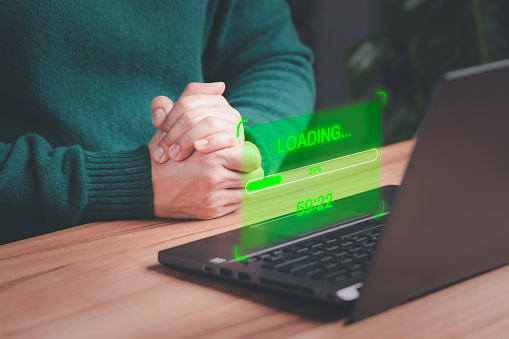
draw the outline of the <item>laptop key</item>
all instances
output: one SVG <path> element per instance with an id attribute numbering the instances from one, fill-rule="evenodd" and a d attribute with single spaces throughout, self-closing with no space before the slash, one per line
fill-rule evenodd
<path id="1" fill-rule="evenodd" d="M 302 253 L 308 251 L 308 249 L 307 247 L 297 246 L 299 245 L 295 245 L 287 248 L 284 248 L 285 251 L 296 253 Z"/>
<path id="2" fill-rule="evenodd" d="M 272 262 L 268 262 L 263 265 L 262 267 L 272 269 L 278 269 L 288 265 L 290 265 L 306 259 L 309 257 L 306 255 L 302 255 L 304 256 L 300 256 L 291 258 L 282 258 L 278 260 Z"/>
<path id="3" fill-rule="evenodd" d="M 376 244 L 375 238 L 379 237 L 381 227 L 377 227 L 362 231 L 351 235 L 329 234 L 276 250 L 269 254 L 268 253 L 257 257 L 263 260 L 263 267 L 270 269 L 276 269 L 281 272 L 310 277 L 314 279 L 325 280 L 329 282 L 338 282 L 346 280 L 350 278 L 362 275 L 366 268 L 369 264 Z"/>
<path id="4" fill-rule="evenodd" d="M 377 244 L 375 243 L 377 242 L 366 240 L 368 241 L 363 242 L 362 246 L 363 245 L 365 247 L 371 247 Z"/>
<path id="5" fill-rule="evenodd" d="M 321 262 L 323 262 L 328 261 L 333 259 L 333 256 L 332 255 L 324 254 L 324 255 L 317 257 L 314 258 L 318 260 Z"/>
<path id="6" fill-rule="evenodd" d="M 342 265 L 345 265 L 352 262 L 354 260 L 351 258 L 345 258 L 343 259 L 339 261 L 341 262 L 338 262 Z"/>
<path id="7" fill-rule="evenodd" d="M 338 249 L 339 247 L 335 245 L 330 245 L 326 247 L 325 250 L 328 251 L 334 251 Z"/>
<path id="8" fill-rule="evenodd" d="M 341 275 L 346 273 L 347 271 L 344 269 L 333 268 L 331 269 L 322 271 L 322 272 L 312 275 L 311 278 L 321 280 L 326 280 L 335 276 Z"/>
<path id="9" fill-rule="evenodd" d="M 299 263 L 301 262 L 291 265 L 287 266 L 282 268 L 280 271 L 293 273 L 298 271 L 312 266 L 316 266 L 316 262 L 312 261 L 313 262 L 305 262 Z"/>
<path id="10" fill-rule="evenodd" d="M 248 264 L 250 264 L 258 261 L 261 259 L 258 257 L 250 257 L 243 261 L 241 261 L 241 263 L 244 262 Z"/>
<path id="11" fill-rule="evenodd" d="M 342 282 L 348 279 L 349 277 L 348 275 L 344 274 L 342 275 L 331 278 L 328 279 L 329 282 L 337 283 Z"/>
<path id="12" fill-rule="evenodd" d="M 366 258 L 367 256 L 367 254 L 365 253 L 357 253 L 359 254 L 355 254 L 354 257 L 354 258 L 358 260 L 361 259 Z"/>
<path id="13" fill-rule="evenodd" d="M 325 269 L 331 269 L 339 266 L 337 265 L 339 264 L 332 262 L 328 262 L 330 263 L 326 263 L 322 264 L 322 267 Z"/>
<path id="14" fill-rule="evenodd" d="M 279 256 L 269 256 L 262 259 L 266 262 L 273 262 L 281 259 L 283 257 Z"/>
<path id="15" fill-rule="evenodd" d="M 314 265 L 310 266 L 309 266 L 296 271 L 295 272 L 296 275 L 306 276 L 310 276 L 314 274 L 316 274 L 322 271 L 323 271 L 323 269 Z"/>
<path id="16" fill-rule="evenodd" d="M 361 270 L 355 270 L 357 271 L 352 271 L 350 272 L 350 276 L 353 277 L 359 276 L 363 274 L 363 271 Z"/>
<path id="17" fill-rule="evenodd" d="M 362 265 L 360 264 L 354 264 L 350 266 L 349 265 L 349 269 L 353 271 L 358 270 L 362 268 Z"/>
<path id="18" fill-rule="evenodd" d="M 314 249 L 315 248 L 316 248 L 320 247 L 324 245 L 322 242 L 311 242 L 309 245 L 310 247 Z"/>
<path id="19" fill-rule="evenodd" d="M 339 257 L 343 257 L 347 255 L 348 253 L 348 252 L 343 250 L 343 251 L 338 252 L 334 254 L 334 256 Z"/>

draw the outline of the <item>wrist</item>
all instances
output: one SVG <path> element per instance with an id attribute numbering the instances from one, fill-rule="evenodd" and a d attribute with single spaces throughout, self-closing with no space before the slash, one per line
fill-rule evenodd
<path id="1" fill-rule="evenodd" d="M 153 216 L 159 218 L 170 218 L 176 216 L 175 212 L 177 207 L 175 203 L 175 180 L 179 180 L 178 176 L 174 176 L 175 169 L 172 165 L 175 163 L 170 160 L 163 164 L 158 163 L 151 157 L 150 161 L 151 165 L 151 181 L 153 196 Z"/>

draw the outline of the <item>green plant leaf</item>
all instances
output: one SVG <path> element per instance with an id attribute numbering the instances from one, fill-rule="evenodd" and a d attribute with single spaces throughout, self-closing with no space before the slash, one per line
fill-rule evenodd
<path id="1" fill-rule="evenodd" d="M 366 84 L 373 83 L 380 75 L 388 63 L 396 56 L 396 51 L 392 48 L 392 44 L 387 35 L 378 35 L 370 38 L 362 42 L 354 49 L 350 55 L 346 57 L 346 71 L 347 80 L 350 85 L 351 94 L 354 98 L 358 98 L 364 94 Z"/>
<path id="2" fill-rule="evenodd" d="M 385 144 L 407 139 L 415 135 L 421 121 L 435 85 L 445 72 L 480 64 L 483 56 L 491 61 L 509 58 L 509 0 L 473 0 L 477 2 L 462 0 L 392 0 L 386 8 L 387 25 L 378 33 L 365 38 L 357 43 L 345 56 L 345 67 L 352 98 L 356 100 L 373 95 L 375 88 L 383 87 L 391 98 L 389 105 L 384 108 L 383 121 L 383 143 Z M 485 50 L 480 50 L 483 43 L 487 46 Z M 482 25 L 481 31 L 478 23 Z"/>

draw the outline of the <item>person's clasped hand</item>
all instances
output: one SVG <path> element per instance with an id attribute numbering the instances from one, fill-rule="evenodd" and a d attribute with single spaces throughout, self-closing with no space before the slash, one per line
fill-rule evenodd
<path id="1" fill-rule="evenodd" d="M 169 98 L 162 96 L 155 98 L 152 103 L 152 114 L 154 126 L 160 130 L 161 139 L 153 153 L 153 159 L 162 164 L 170 159 L 176 161 L 185 160 L 195 149 L 203 153 L 207 153 L 241 144 L 244 140 L 243 127 L 238 139 L 236 135 L 237 126 L 241 120 L 239 112 L 231 106 L 223 95 L 226 86 L 222 81 L 213 83 L 189 83 L 175 104 Z"/>
<path id="2" fill-rule="evenodd" d="M 242 201 L 242 181 L 246 182 L 253 178 L 262 177 L 261 158 L 258 148 L 250 142 L 244 142 L 243 132 L 237 139 L 235 132 L 241 115 L 230 106 L 222 95 L 225 83 L 215 83 L 209 84 L 193 83 L 188 86 L 175 104 L 168 98 L 161 95 L 152 101 L 151 108 L 153 123 L 158 130 L 148 145 L 152 158 L 152 179 L 154 198 L 154 213 L 155 217 L 174 218 L 189 218 L 208 219 L 222 216 L 239 208 Z M 171 152 L 178 146 L 178 152 Z"/>

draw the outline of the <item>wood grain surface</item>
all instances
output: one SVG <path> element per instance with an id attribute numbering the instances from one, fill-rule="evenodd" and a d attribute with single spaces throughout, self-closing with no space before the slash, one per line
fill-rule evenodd
<path id="1" fill-rule="evenodd" d="M 466 281 L 355 324 L 345 325 L 345 311 L 338 307 L 321 304 L 256 288 L 248 288 L 163 267 L 157 261 L 158 251 L 239 227 L 238 216 L 230 215 L 218 219 L 206 221 L 144 220 L 93 223 L 5 245 L 0 247 L 0 337 L 47 338 L 149 338 L 153 337 L 170 338 L 200 337 L 209 338 L 289 337 L 308 338 L 409 338 L 413 337 L 428 338 L 481 338 L 506 337 L 509 333 L 509 268 L 505 267 Z M 382 148 L 382 184 L 400 184 L 414 141 L 410 141 Z"/>

